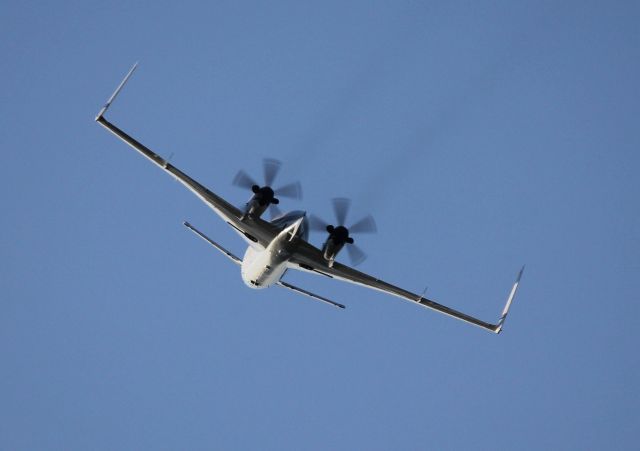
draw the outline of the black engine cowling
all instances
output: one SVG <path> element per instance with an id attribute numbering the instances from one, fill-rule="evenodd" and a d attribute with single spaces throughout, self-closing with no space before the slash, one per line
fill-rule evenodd
<path id="1" fill-rule="evenodd" d="M 326 229 L 329 234 L 328 238 L 325 242 L 322 249 L 324 258 L 329 262 L 329 266 L 332 266 L 335 259 L 346 243 L 353 244 L 354 240 L 349 236 L 349 232 L 347 228 L 343 226 L 339 226 L 335 227 L 329 224 Z"/>
<path id="2" fill-rule="evenodd" d="M 278 205 L 279 201 L 275 196 L 273 189 L 269 186 L 261 187 L 257 185 L 252 185 L 252 191 L 254 194 L 246 205 L 245 216 L 249 216 L 253 218 L 257 218 L 261 216 L 271 204 Z"/>

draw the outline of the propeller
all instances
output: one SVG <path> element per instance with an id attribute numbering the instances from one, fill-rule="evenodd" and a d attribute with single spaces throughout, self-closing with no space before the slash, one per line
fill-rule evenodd
<path id="1" fill-rule="evenodd" d="M 272 221 L 277 218 L 283 215 L 283 213 L 282 211 L 277 205 L 273 204 L 270 209 L 270 216 Z"/>
<path id="2" fill-rule="evenodd" d="M 233 185 L 250 190 L 255 194 L 257 199 L 261 205 L 278 205 L 279 199 L 275 196 L 300 200 L 302 197 L 302 190 L 300 182 L 293 182 L 274 189 L 272 186 L 281 168 L 282 164 L 280 161 L 268 158 L 263 160 L 263 165 L 264 185 L 262 186 L 243 170 L 238 171 L 232 182 Z"/>
<path id="3" fill-rule="evenodd" d="M 309 215 L 309 226 L 311 230 L 317 231 L 328 232 L 333 240 L 341 245 L 348 244 L 347 251 L 352 265 L 356 266 L 361 263 L 366 259 L 366 254 L 361 248 L 354 244 L 354 240 L 350 234 L 355 233 L 365 234 L 368 233 L 375 233 L 377 229 L 374 219 L 371 215 L 367 215 L 349 227 L 345 226 L 351 203 L 350 199 L 344 198 L 333 198 L 332 203 L 337 225 L 331 225 L 313 214 Z"/>

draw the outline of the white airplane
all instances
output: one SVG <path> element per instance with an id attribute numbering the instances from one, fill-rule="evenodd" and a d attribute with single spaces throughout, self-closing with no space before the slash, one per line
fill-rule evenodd
<path id="1" fill-rule="evenodd" d="M 242 237 L 249 245 L 242 259 L 211 239 L 187 222 L 183 224 L 240 267 L 243 281 L 249 288 L 262 289 L 277 285 L 340 308 L 346 308 L 343 305 L 290 284 L 282 280 L 287 270 L 295 269 L 359 285 L 386 293 L 437 311 L 496 333 L 500 333 L 517 290 L 524 268 L 520 270 L 509 294 L 506 304 L 498 321 L 494 324 L 486 322 L 390 284 L 335 261 L 339 251 L 346 245 L 359 261 L 364 256 L 354 245 L 348 229 L 343 225 L 346 213 L 345 200 L 337 199 L 335 203 L 339 226 L 326 225 L 311 216 L 311 222 L 304 211 L 294 211 L 278 217 L 270 222 L 260 218 L 267 208 L 278 203 L 277 192 L 295 197 L 299 187 L 292 183 L 278 190 L 274 190 L 269 186 L 273 178 L 274 170 L 267 170 L 267 166 L 279 164 L 272 160 L 265 165 L 266 183 L 262 188 L 241 171 L 236 177 L 236 184 L 250 187 L 254 193 L 243 212 L 196 181 L 107 120 L 104 115 L 136 68 L 137 62 L 131 69 L 95 118 L 98 123 L 184 185 L 204 202 Z M 315 224 L 326 228 L 329 235 L 321 251 L 308 242 L 309 228 Z M 351 231 L 358 228 L 369 232 L 374 226 L 371 218 L 367 217 L 352 226 Z"/>

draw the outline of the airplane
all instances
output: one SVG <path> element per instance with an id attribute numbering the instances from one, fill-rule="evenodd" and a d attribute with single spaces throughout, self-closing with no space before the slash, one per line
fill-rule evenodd
<path id="1" fill-rule="evenodd" d="M 249 245 L 241 259 L 187 222 L 182 223 L 189 229 L 239 266 L 242 279 L 250 289 L 263 289 L 273 286 L 279 286 L 342 309 L 344 305 L 284 281 L 283 277 L 288 270 L 296 270 L 358 285 L 392 295 L 466 322 L 497 334 L 501 332 L 522 277 L 524 265 L 520 270 L 510 291 L 502 313 L 496 323 L 489 323 L 388 283 L 336 261 L 336 257 L 342 248 L 352 249 L 356 260 L 362 260 L 362 254 L 354 245 L 350 234 L 357 226 L 344 227 L 346 199 L 333 200 L 339 225 L 327 225 L 303 211 L 292 211 L 268 221 L 261 217 L 268 207 L 278 204 L 277 191 L 270 186 L 274 171 L 266 168 L 279 163 L 265 162 L 266 183 L 261 187 L 242 171 L 236 177 L 236 185 L 251 187 L 253 195 L 242 211 L 198 182 L 106 119 L 104 115 L 138 66 L 136 62 L 94 119 L 95 121 L 185 186 L 205 203 Z M 309 243 L 308 239 L 310 228 L 324 228 L 329 234 L 321 250 Z M 281 192 L 295 198 L 299 189 L 295 184 L 288 184 Z M 358 222 L 364 231 L 372 231 L 372 219 L 367 217 Z"/>

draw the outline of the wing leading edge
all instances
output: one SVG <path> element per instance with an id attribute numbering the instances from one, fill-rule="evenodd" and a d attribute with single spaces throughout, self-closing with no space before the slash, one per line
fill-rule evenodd
<path id="1" fill-rule="evenodd" d="M 113 94 L 97 115 L 95 121 L 134 149 L 164 171 L 172 176 L 190 190 L 211 208 L 226 222 L 251 244 L 256 243 L 265 248 L 277 234 L 278 230 L 269 223 L 258 218 L 247 218 L 241 221 L 242 212 L 237 208 L 171 164 L 166 160 L 116 126 L 107 120 L 104 115 L 131 76 L 137 66 L 137 62 L 125 77 Z"/>
<path id="2" fill-rule="evenodd" d="M 393 285 L 337 262 L 333 266 L 329 267 L 318 249 L 307 243 L 302 243 L 295 255 L 291 260 L 290 268 L 307 271 L 384 292 L 415 303 L 485 329 L 495 333 L 500 333 L 517 290 L 524 270 L 524 265 L 519 272 L 516 280 L 511 290 L 499 321 L 495 324 L 489 323 L 441 304 L 429 299 Z"/>

